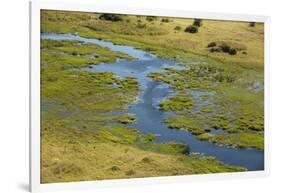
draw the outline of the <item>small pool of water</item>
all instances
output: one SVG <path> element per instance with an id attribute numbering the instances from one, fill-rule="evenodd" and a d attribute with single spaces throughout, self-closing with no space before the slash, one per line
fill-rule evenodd
<path id="1" fill-rule="evenodd" d="M 208 133 L 213 134 L 221 134 L 226 133 L 226 131 L 222 129 L 213 129 Z"/>

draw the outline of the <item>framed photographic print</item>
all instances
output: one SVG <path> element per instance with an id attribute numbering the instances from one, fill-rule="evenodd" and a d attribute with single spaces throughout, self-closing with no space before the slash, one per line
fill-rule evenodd
<path id="1" fill-rule="evenodd" d="M 30 12 L 31 24 L 30 37 L 31 41 L 30 74 L 31 95 L 30 146 L 31 190 L 35 191 L 142 184 L 202 180 L 265 176 L 268 172 L 268 97 L 267 92 L 268 86 L 267 71 L 268 67 L 269 17 L 259 16 L 197 12 L 125 7 L 115 7 L 87 4 L 32 1 Z"/>

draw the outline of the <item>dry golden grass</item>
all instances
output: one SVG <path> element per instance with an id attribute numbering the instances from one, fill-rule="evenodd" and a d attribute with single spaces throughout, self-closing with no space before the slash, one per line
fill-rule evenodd
<path id="1" fill-rule="evenodd" d="M 146 43 L 150 43 L 155 42 L 155 44 L 174 49 L 178 49 L 210 57 L 218 60 L 226 64 L 239 64 L 245 67 L 249 66 L 252 67 L 262 67 L 264 64 L 264 26 L 262 23 L 258 23 L 255 27 L 249 27 L 248 22 L 244 22 L 211 20 L 203 20 L 203 26 L 199 27 L 199 32 L 195 34 L 187 33 L 182 30 L 181 31 L 174 31 L 175 26 L 180 26 L 183 30 L 187 26 L 191 25 L 194 19 L 176 19 L 178 18 L 172 20 L 172 22 L 163 24 L 161 26 L 161 22 L 155 24 L 168 29 L 169 33 L 158 37 L 158 38 L 146 36 L 143 40 L 147 38 Z M 219 41 L 227 42 L 233 45 L 238 45 L 238 48 L 243 47 L 247 53 L 247 55 L 243 54 L 240 52 L 235 56 L 224 53 L 210 53 L 206 46 L 211 42 L 217 42 Z"/>
<path id="2" fill-rule="evenodd" d="M 172 18 L 167 22 L 161 22 L 161 16 L 151 22 L 147 21 L 145 16 L 124 16 L 123 21 L 117 22 L 106 21 L 98 19 L 99 14 L 91 13 L 90 13 L 44 11 L 42 15 L 42 31 L 47 32 L 54 32 L 65 33 L 78 31 L 81 36 L 109 38 L 112 42 L 130 44 L 138 47 L 145 48 L 151 46 L 160 49 L 168 49 L 164 52 L 170 52 L 168 50 L 189 52 L 213 58 L 225 64 L 236 64 L 243 67 L 263 70 L 264 60 L 264 23 L 257 23 L 255 27 L 249 27 L 249 22 L 228 21 L 218 20 L 202 20 L 203 25 L 199 29 L 199 33 L 193 34 L 184 32 L 185 28 L 193 23 L 193 19 L 179 18 Z M 222 41 L 242 46 L 247 54 L 240 52 L 236 55 L 230 55 L 226 53 L 210 53 L 206 47 L 209 43 L 216 41 Z M 139 23 L 146 26 L 143 28 L 138 28 L 137 25 Z M 180 26 L 182 30 L 175 30 L 175 26 Z"/>
<path id="3" fill-rule="evenodd" d="M 160 153 L 156 151 L 144 150 L 134 145 L 130 145 L 121 143 L 103 142 L 96 138 L 95 134 L 91 131 L 82 131 L 78 129 L 70 128 L 53 127 L 51 128 L 44 128 L 42 131 L 43 135 L 42 139 L 41 158 L 42 162 L 41 169 L 41 183 L 66 182 L 113 179 L 148 177 L 163 176 L 179 175 L 225 172 L 244 171 L 244 168 L 227 166 L 211 157 L 207 157 L 198 155 L 188 156 L 178 153 Z"/>

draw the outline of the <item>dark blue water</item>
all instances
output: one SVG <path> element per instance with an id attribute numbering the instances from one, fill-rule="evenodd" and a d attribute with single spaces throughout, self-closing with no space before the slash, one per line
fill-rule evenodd
<path id="1" fill-rule="evenodd" d="M 84 38 L 68 34 L 61 34 L 45 33 L 40 35 L 42 39 L 71 40 L 78 40 L 87 43 L 93 43 L 110 49 L 114 51 L 121 51 L 137 59 L 131 61 L 123 60 L 118 60 L 113 63 L 104 63 L 97 65 L 93 65 L 84 69 L 89 71 L 108 72 L 112 72 L 121 77 L 131 76 L 136 78 L 138 80 L 140 87 L 139 99 L 137 103 L 129 107 L 128 112 L 136 114 L 138 122 L 133 125 L 144 134 L 152 133 L 158 135 L 157 142 L 164 142 L 173 141 L 187 144 L 190 148 L 191 152 L 196 152 L 204 154 L 204 155 L 213 156 L 227 164 L 241 166 L 246 168 L 251 171 L 260 170 L 264 170 L 264 152 L 259 150 L 250 148 L 240 149 L 217 145 L 206 141 L 201 141 L 199 140 L 189 132 L 185 130 L 171 129 L 163 122 L 164 118 L 171 113 L 158 110 L 158 105 L 161 101 L 163 99 L 176 93 L 176 91 L 163 82 L 154 81 L 147 77 L 147 73 L 163 71 L 165 67 L 170 67 L 180 69 L 184 68 L 173 61 L 160 58 L 147 52 L 134 48 L 130 46 L 118 45 L 105 41 L 96 39 Z M 210 131 L 214 134 L 219 131 Z"/>

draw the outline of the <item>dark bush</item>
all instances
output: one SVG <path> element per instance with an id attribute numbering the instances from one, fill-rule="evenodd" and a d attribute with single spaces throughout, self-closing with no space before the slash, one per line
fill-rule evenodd
<path id="1" fill-rule="evenodd" d="M 221 73 L 216 74 L 214 77 L 216 81 L 218 81 L 218 82 L 223 82 L 224 79 L 224 76 Z M 217 128 L 217 126 L 213 128 Z M 218 127 L 219 128 L 219 127 Z"/>
<path id="2" fill-rule="evenodd" d="M 198 18 L 194 19 L 193 25 L 199 27 L 203 26 L 202 25 L 202 19 L 196 19 Z"/>
<path id="3" fill-rule="evenodd" d="M 157 17 L 155 16 L 147 16 L 146 19 L 147 21 L 151 22 L 157 19 Z"/>
<path id="4" fill-rule="evenodd" d="M 249 25 L 249 27 L 255 27 L 256 23 L 254 22 L 250 22 Z"/>
<path id="5" fill-rule="evenodd" d="M 179 26 L 177 26 L 173 29 L 179 31 L 181 30 L 181 27 Z"/>
<path id="6" fill-rule="evenodd" d="M 153 160 L 152 159 L 148 157 L 144 157 L 142 160 L 142 162 L 147 163 L 151 163 Z"/>
<path id="7" fill-rule="evenodd" d="M 236 55 L 238 51 L 243 50 L 241 49 L 246 49 L 241 47 L 243 46 L 241 46 L 230 42 L 218 41 L 216 42 L 211 42 L 206 46 L 208 47 L 210 52 L 223 52 L 227 53 L 231 55 Z M 247 52 L 243 52 L 244 55 Z"/>
<path id="8" fill-rule="evenodd" d="M 121 169 L 117 166 L 112 166 L 111 169 L 113 171 L 117 171 Z"/>
<path id="9" fill-rule="evenodd" d="M 72 54 L 73 56 L 77 56 L 78 54 L 78 52 L 77 51 L 73 51 Z"/>
<path id="10" fill-rule="evenodd" d="M 99 18 L 99 19 L 111 21 L 117 22 L 115 21 L 122 21 L 122 16 L 117 14 L 112 14 L 104 13 L 100 15 Z"/>
<path id="11" fill-rule="evenodd" d="M 211 42 L 206 46 L 209 47 L 215 47 L 216 46 L 216 42 Z"/>
<path id="12" fill-rule="evenodd" d="M 212 129 L 210 128 L 205 128 L 204 131 L 207 132 L 211 132 Z"/>
<path id="13" fill-rule="evenodd" d="M 169 19 L 168 18 L 165 18 L 161 19 L 161 22 L 169 22 Z"/>
<path id="14" fill-rule="evenodd" d="M 228 53 L 231 55 L 236 55 L 237 54 L 237 50 L 234 48 L 230 48 Z"/>
<path id="15" fill-rule="evenodd" d="M 132 170 L 127 171 L 126 174 L 126 175 L 130 176 L 135 174 L 135 171 L 131 169 Z"/>
<path id="16" fill-rule="evenodd" d="M 219 47 L 211 47 L 210 50 L 210 52 L 222 52 L 222 49 Z"/>
<path id="17" fill-rule="evenodd" d="M 193 25 L 188 26 L 185 30 L 185 32 L 193 33 L 197 33 L 198 31 L 198 27 Z"/>
<path id="18" fill-rule="evenodd" d="M 182 151 L 183 154 L 190 154 L 190 147 L 187 145 L 186 144 Z"/>
<path id="19" fill-rule="evenodd" d="M 230 46 L 226 44 L 223 44 L 220 46 L 223 52 L 225 52 L 229 53 L 229 52 L 231 48 Z"/>

